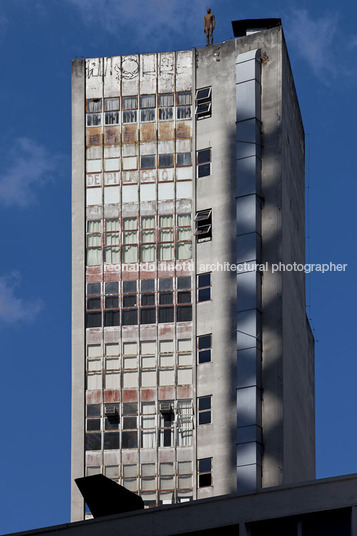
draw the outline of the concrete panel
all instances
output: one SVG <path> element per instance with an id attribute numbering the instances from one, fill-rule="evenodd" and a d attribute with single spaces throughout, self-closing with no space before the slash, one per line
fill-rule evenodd
<path id="1" fill-rule="evenodd" d="M 104 78 L 104 97 L 116 97 L 120 95 L 120 78 L 121 56 L 115 57 L 107 57 L 103 58 Z"/>
<path id="2" fill-rule="evenodd" d="M 237 352 L 237 387 L 260 386 L 261 384 L 261 358 L 260 351 L 256 348 L 248 348 Z"/>
<path id="3" fill-rule="evenodd" d="M 86 202 L 87 206 L 92 205 L 101 205 L 102 203 L 102 188 L 91 188 L 86 190 Z"/>
<path id="4" fill-rule="evenodd" d="M 122 84 L 122 95 L 124 96 L 137 95 L 139 92 L 139 55 L 129 55 L 127 56 L 122 56 L 121 74 Z"/>
<path id="5" fill-rule="evenodd" d="M 192 188 L 193 186 L 191 181 L 185 181 L 187 182 L 182 182 L 176 183 L 176 198 L 179 199 L 184 199 L 182 198 L 191 199 L 192 197 Z"/>
<path id="6" fill-rule="evenodd" d="M 176 53 L 176 91 L 184 91 L 192 89 L 192 51 L 180 51 Z"/>
<path id="7" fill-rule="evenodd" d="M 175 52 L 159 53 L 158 56 L 158 93 L 174 92 L 175 66 Z"/>
<path id="8" fill-rule="evenodd" d="M 248 195 L 254 193 L 260 195 L 261 187 L 260 183 L 261 181 L 261 161 L 254 156 L 236 161 L 236 193 L 237 197 L 242 196 Z"/>
<path id="9" fill-rule="evenodd" d="M 158 185 L 158 198 L 159 200 L 170 199 L 174 199 L 175 193 L 174 187 L 174 183 L 162 183 Z"/>
<path id="10" fill-rule="evenodd" d="M 104 204 L 118 204 L 120 201 L 120 187 L 118 186 L 114 186 L 110 187 L 105 187 L 104 190 Z"/>
<path id="11" fill-rule="evenodd" d="M 156 66 L 157 58 L 156 54 L 144 54 L 140 56 L 140 94 L 152 94 L 156 93 L 156 73 Z"/>
<path id="12" fill-rule="evenodd" d="M 99 160 L 90 160 L 86 162 L 86 171 L 89 173 L 94 173 L 101 172 L 102 170 L 102 161 L 101 159 Z"/>
<path id="13" fill-rule="evenodd" d="M 103 69 L 103 58 L 91 58 L 86 60 L 86 98 L 101 98 L 103 93 L 102 73 Z"/>
<path id="14" fill-rule="evenodd" d="M 128 186 L 126 185 L 122 187 L 122 202 L 125 203 L 137 202 L 138 200 L 138 190 L 137 186 Z"/>
<path id="15" fill-rule="evenodd" d="M 143 201 L 154 201 L 156 198 L 156 185 L 154 184 L 145 184 L 140 186 L 140 200 Z"/>

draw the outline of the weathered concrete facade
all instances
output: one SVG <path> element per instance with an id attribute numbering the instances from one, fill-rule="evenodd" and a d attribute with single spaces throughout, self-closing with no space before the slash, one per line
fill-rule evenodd
<path id="1" fill-rule="evenodd" d="M 173 503 L 310 479 L 315 477 L 313 341 L 305 312 L 304 273 L 257 271 L 247 264 L 304 262 L 304 134 L 281 26 L 234 40 L 191 51 L 73 61 L 73 431 L 72 478 L 101 471 L 138 494 L 150 505 Z M 78 492 L 73 488 L 72 520 L 84 519 L 84 504 Z"/>

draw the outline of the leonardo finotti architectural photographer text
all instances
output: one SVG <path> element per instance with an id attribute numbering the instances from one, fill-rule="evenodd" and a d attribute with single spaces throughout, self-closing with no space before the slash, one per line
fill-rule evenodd
<path id="1" fill-rule="evenodd" d="M 216 262 L 205 264 L 200 263 L 198 266 L 198 272 L 226 272 L 230 271 L 240 273 L 252 271 L 263 272 L 303 272 L 307 273 L 316 272 L 324 273 L 329 272 L 346 272 L 348 264 L 324 263 L 314 263 L 300 264 L 295 262 L 286 264 L 280 262 L 275 264 L 265 263 L 246 262 L 238 264 L 226 262 Z M 193 261 L 175 262 L 163 262 L 156 263 L 154 262 L 149 262 L 125 264 L 109 264 L 105 265 L 105 270 L 109 272 L 123 271 L 124 272 L 151 272 L 162 271 L 195 272 L 195 267 Z"/>

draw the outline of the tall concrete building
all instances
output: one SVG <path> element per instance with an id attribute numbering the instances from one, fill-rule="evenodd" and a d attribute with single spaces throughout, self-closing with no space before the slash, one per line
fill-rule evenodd
<path id="1" fill-rule="evenodd" d="M 314 364 L 313 339 L 305 311 L 305 272 L 285 270 L 283 265 L 304 264 L 304 132 L 280 20 L 274 19 L 234 22 L 236 39 L 188 51 L 82 59 L 73 61 L 73 317 L 72 520 L 84 518 L 84 502 L 74 483 L 74 477 L 102 473 L 142 496 L 148 506 L 172 503 L 315 479 L 314 419 Z"/>

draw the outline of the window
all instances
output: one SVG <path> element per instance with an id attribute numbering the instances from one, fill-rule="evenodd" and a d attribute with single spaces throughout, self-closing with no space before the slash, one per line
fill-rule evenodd
<path id="1" fill-rule="evenodd" d="M 159 154 L 159 168 L 173 167 L 173 154 L 171 153 L 167 153 L 169 154 Z"/>
<path id="2" fill-rule="evenodd" d="M 173 226 L 174 224 L 173 215 L 166 215 L 164 216 L 159 216 L 159 234 L 158 257 L 158 261 L 169 261 L 174 259 L 174 235 Z"/>
<path id="3" fill-rule="evenodd" d="M 212 422 L 211 419 L 211 396 L 206 396 L 204 397 L 200 397 L 198 400 L 198 423 L 199 425 L 208 424 Z"/>
<path id="4" fill-rule="evenodd" d="M 129 218 L 123 218 L 122 227 L 123 227 L 122 236 L 122 263 L 134 263 L 138 261 L 138 241 L 137 220 L 136 216 Z"/>
<path id="5" fill-rule="evenodd" d="M 87 312 L 86 315 L 86 328 L 90 328 L 101 327 L 102 319 L 102 315 L 100 311 L 96 312 Z"/>
<path id="6" fill-rule="evenodd" d="M 192 241 L 191 218 L 191 214 L 177 214 L 177 242 L 176 246 L 177 250 L 177 260 L 183 260 L 192 258 Z"/>
<path id="7" fill-rule="evenodd" d="M 210 240 L 212 236 L 212 209 L 205 209 L 207 210 L 200 211 L 196 213 L 195 221 L 196 225 L 195 228 L 195 234 L 197 241 Z"/>
<path id="8" fill-rule="evenodd" d="M 155 155 L 142 155 L 140 159 L 140 168 L 143 169 L 151 169 L 155 168 Z"/>
<path id="9" fill-rule="evenodd" d="M 123 427 L 122 436 L 122 448 L 137 448 L 138 446 L 137 416 L 138 410 L 138 406 L 137 402 L 128 402 L 123 404 L 123 414 L 122 421 L 123 419 L 122 429 Z"/>
<path id="10" fill-rule="evenodd" d="M 123 97 L 122 99 L 123 117 L 123 123 L 129 123 L 136 122 L 137 120 L 137 97 L 135 96 L 132 96 L 128 97 Z"/>
<path id="11" fill-rule="evenodd" d="M 195 113 L 197 119 L 201 119 L 206 118 L 211 116 L 211 86 L 206 88 L 198 89 L 196 92 L 196 104 Z"/>
<path id="12" fill-rule="evenodd" d="M 211 148 L 201 150 L 197 151 L 196 161 L 197 169 L 197 178 L 208 176 L 211 174 Z"/>
<path id="13" fill-rule="evenodd" d="M 211 486 L 212 484 L 212 458 L 204 458 L 198 460 L 198 486 L 199 488 Z"/>
<path id="14" fill-rule="evenodd" d="M 189 152 L 185 153 L 177 153 L 176 158 L 177 158 L 177 162 L 176 163 L 177 167 L 186 166 L 191 166 L 191 153 Z"/>
<path id="15" fill-rule="evenodd" d="M 197 275 L 197 300 L 198 302 L 202 302 L 211 300 L 211 273 L 206 273 L 202 274 Z"/>
<path id="16" fill-rule="evenodd" d="M 102 229 L 102 224 L 101 220 L 92 220 L 87 222 L 87 250 L 86 254 L 87 258 L 87 266 L 91 266 L 100 265 L 102 262 L 102 251 L 101 247 L 102 243 L 102 237 L 101 233 Z"/>
<path id="17" fill-rule="evenodd" d="M 119 286 L 118 282 L 105 282 L 105 294 L 104 305 L 105 309 L 104 314 L 104 327 L 116 326 L 120 326 L 119 301 Z"/>
<path id="18" fill-rule="evenodd" d="M 143 216 L 141 219 L 141 234 L 140 257 L 140 262 L 154 262 L 156 259 L 156 249 L 155 216 Z"/>
<path id="19" fill-rule="evenodd" d="M 111 220 L 105 220 L 105 238 L 104 259 L 104 264 L 120 264 L 119 235 L 119 220 L 109 219 Z"/>
<path id="20" fill-rule="evenodd" d="M 102 100 L 100 99 L 93 99 L 91 100 L 87 100 L 87 125 L 88 127 L 101 125 Z"/>
<path id="21" fill-rule="evenodd" d="M 141 414 L 142 412 L 141 421 L 141 429 L 142 427 L 141 436 L 141 446 L 144 448 L 156 448 L 156 413 L 155 402 L 141 402 Z"/>
<path id="22" fill-rule="evenodd" d="M 123 281 L 123 291 L 122 305 L 123 307 L 122 312 L 122 325 L 135 325 L 138 323 L 137 302 L 137 281 Z"/>
<path id="23" fill-rule="evenodd" d="M 141 280 L 141 305 L 140 320 L 141 324 L 152 324 L 156 323 L 155 295 L 155 280 Z"/>
<path id="24" fill-rule="evenodd" d="M 211 360 L 212 337 L 210 333 L 209 335 L 203 335 L 198 337 L 198 363 L 203 363 L 210 362 Z"/>
<path id="25" fill-rule="evenodd" d="M 169 93 L 165 94 L 160 94 L 159 97 L 159 119 L 160 121 L 165 120 L 172 120 L 173 118 L 173 95 L 172 93 Z"/>
<path id="26" fill-rule="evenodd" d="M 173 430 L 174 420 L 173 405 L 173 401 L 159 402 L 160 417 L 159 446 L 164 447 L 168 447 L 173 446 L 174 431 Z"/>
<path id="27" fill-rule="evenodd" d="M 93 295 L 100 295 L 101 291 L 101 283 L 91 283 L 87 284 L 87 294 L 88 296 Z"/>
<path id="28" fill-rule="evenodd" d="M 104 100 L 105 118 L 105 125 L 110 125 L 119 124 L 119 98 L 107 98 Z"/>
<path id="29" fill-rule="evenodd" d="M 155 119 L 156 96 L 157 95 L 154 94 L 150 95 L 142 95 L 140 98 L 140 104 L 141 112 L 140 116 L 141 122 L 145 122 L 154 121 Z"/>
<path id="30" fill-rule="evenodd" d="M 101 404 L 88 404 L 87 407 L 87 412 L 86 427 L 87 431 L 86 436 L 86 450 L 101 450 Z"/>
<path id="31" fill-rule="evenodd" d="M 192 444 L 193 423 L 192 422 L 192 402 L 189 400 L 179 400 L 177 403 L 177 446 L 191 446 Z"/>
<path id="32" fill-rule="evenodd" d="M 191 92 L 179 92 L 181 93 L 177 93 L 177 119 L 187 119 L 191 118 Z"/>

